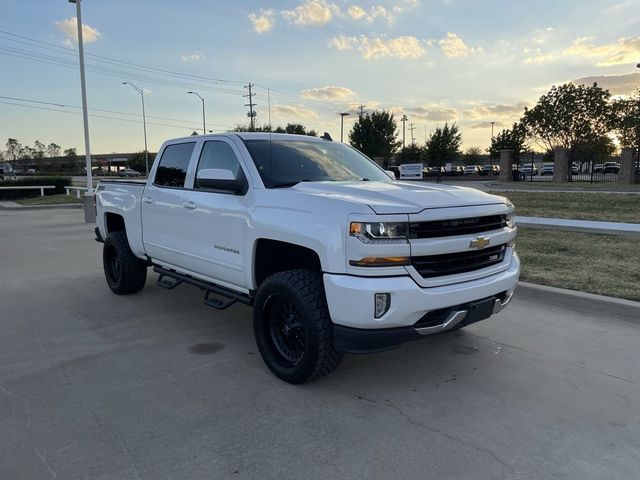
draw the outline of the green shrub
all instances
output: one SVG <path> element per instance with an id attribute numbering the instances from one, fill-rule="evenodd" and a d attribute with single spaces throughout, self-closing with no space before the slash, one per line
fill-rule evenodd
<path id="1" fill-rule="evenodd" d="M 73 185 L 71 177 L 57 176 L 47 176 L 45 177 L 24 177 L 14 180 L 8 180 L 0 181 L 0 187 L 27 186 L 55 186 L 55 189 L 45 189 L 45 195 L 65 193 L 65 187 Z M 4 190 L 0 189 L 0 199 L 10 199 L 36 197 L 40 195 L 40 190 L 31 189 L 19 190 Z"/>

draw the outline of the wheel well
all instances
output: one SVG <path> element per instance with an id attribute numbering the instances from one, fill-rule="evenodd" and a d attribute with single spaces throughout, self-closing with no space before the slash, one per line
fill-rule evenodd
<path id="1" fill-rule="evenodd" d="M 105 218 L 105 222 L 107 233 L 118 231 L 126 231 L 125 227 L 124 218 L 120 215 L 112 213 L 106 213 Z"/>
<path id="2" fill-rule="evenodd" d="M 255 250 L 254 269 L 254 275 L 256 288 L 268 277 L 275 273 L 288 270 L 299 269 L 303 269 L 317 271 L 321 271 L 321 264 L 317 253 L 309 248 L 281 241 L 266 239 L 259 239 Z"/>

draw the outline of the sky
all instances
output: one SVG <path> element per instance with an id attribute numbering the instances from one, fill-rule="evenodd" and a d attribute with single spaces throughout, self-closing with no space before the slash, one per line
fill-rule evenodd
<path id="1" fill-rule="evenodd" d="M 155 152 L 163 141 L 202 129 L 202 103 L 187 91 L 195 91 L 205 98 L 207 130 L 220 132 L 248 122 L 245 85 L 253 82 L 258 125 L 298 123 L 340 139 L 340 112 L 351 112 L 344 121 L 345 138 L 357 116 L 357 105 L 365 105 L 364 111 L 388 109 L 398 119 L 407 114 L 406 139 L 424 143 L 425 135 L 447 122 L 456 122 L 461 128 L 464 148 L 489 146 L 493 121 L 496 132 L 512 123 L 553 85 L 569 81 L 600 84 L 616 95 L 628 94 L 640 85 L 640 0 L 490 0 L 326 0 L 254 1 L 82 0 L 91 149 L 95 153 L 143 151 L 144 145 L 140 95 L 123 81 L 132 83 L 144 91 L 149 149 Z M 0 148 L 9 136 L 31 145 L 36 139 L 84 152 L 76 31 L 75 5 L 65 0 L 0 0 Z"/>

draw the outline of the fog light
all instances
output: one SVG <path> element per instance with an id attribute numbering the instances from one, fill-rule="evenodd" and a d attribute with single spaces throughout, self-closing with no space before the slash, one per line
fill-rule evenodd
<path id="1" fill-rule="evenodd" d="M 374 301 L 375 309 L 374 316 L 376 319 L 380 318 L 386 314 L 390 307 L 390 293 L 374 293 Z"/>

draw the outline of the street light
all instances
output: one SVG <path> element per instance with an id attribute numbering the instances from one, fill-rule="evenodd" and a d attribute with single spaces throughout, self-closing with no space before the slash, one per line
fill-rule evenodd
<path id="1" fill-rule="evenodd" d="M 197 93 L 193 91 L 189 91 L 188 94 L 192 94 L 197 96 L 201 100 L 202 104 L 203 127 L 203 134 L 206 134 L 206 128 L 205 109 L 205 99 Z"/>
<path id="2" fill-rule="evenodd" d="M 346 112 L 342 112 L 338 114 L 341 116 L 341 143 L 343 143 L 343 127 L 344 117 L 350 115 L 350 113 Z"/>
<path id="3" fill-rule="evenodd" d="M 78 37 L 79 62 L 80 72 L 83 116 L 85 151 L 85 161 L 87 188 L 84 204 L 85 216 L 85 223 L 93 223 L 95 220 L 95 212 L 93 203 L 92 163 L 91 159 L 89 133 L 88 114 L 85 74 L 82 24 L 81 7 L 81 0 L 69 0 L 69 3 L 76 3 L 76 13 Z"/>
<path id="4" fill-rule="evenodd" d="M 146 123 L 146 119 L 144 99 L 144 91 L 133 84 L 129 82 L 121 82 L 125 85 L 129 85 L 138 92 L 141 96 L 142 103 L 143 125 L 144 133 L 145 155 L 145 165 L 146 175 L 148 178 L 149 172 L 148 155 L 147 138 Z"/>

